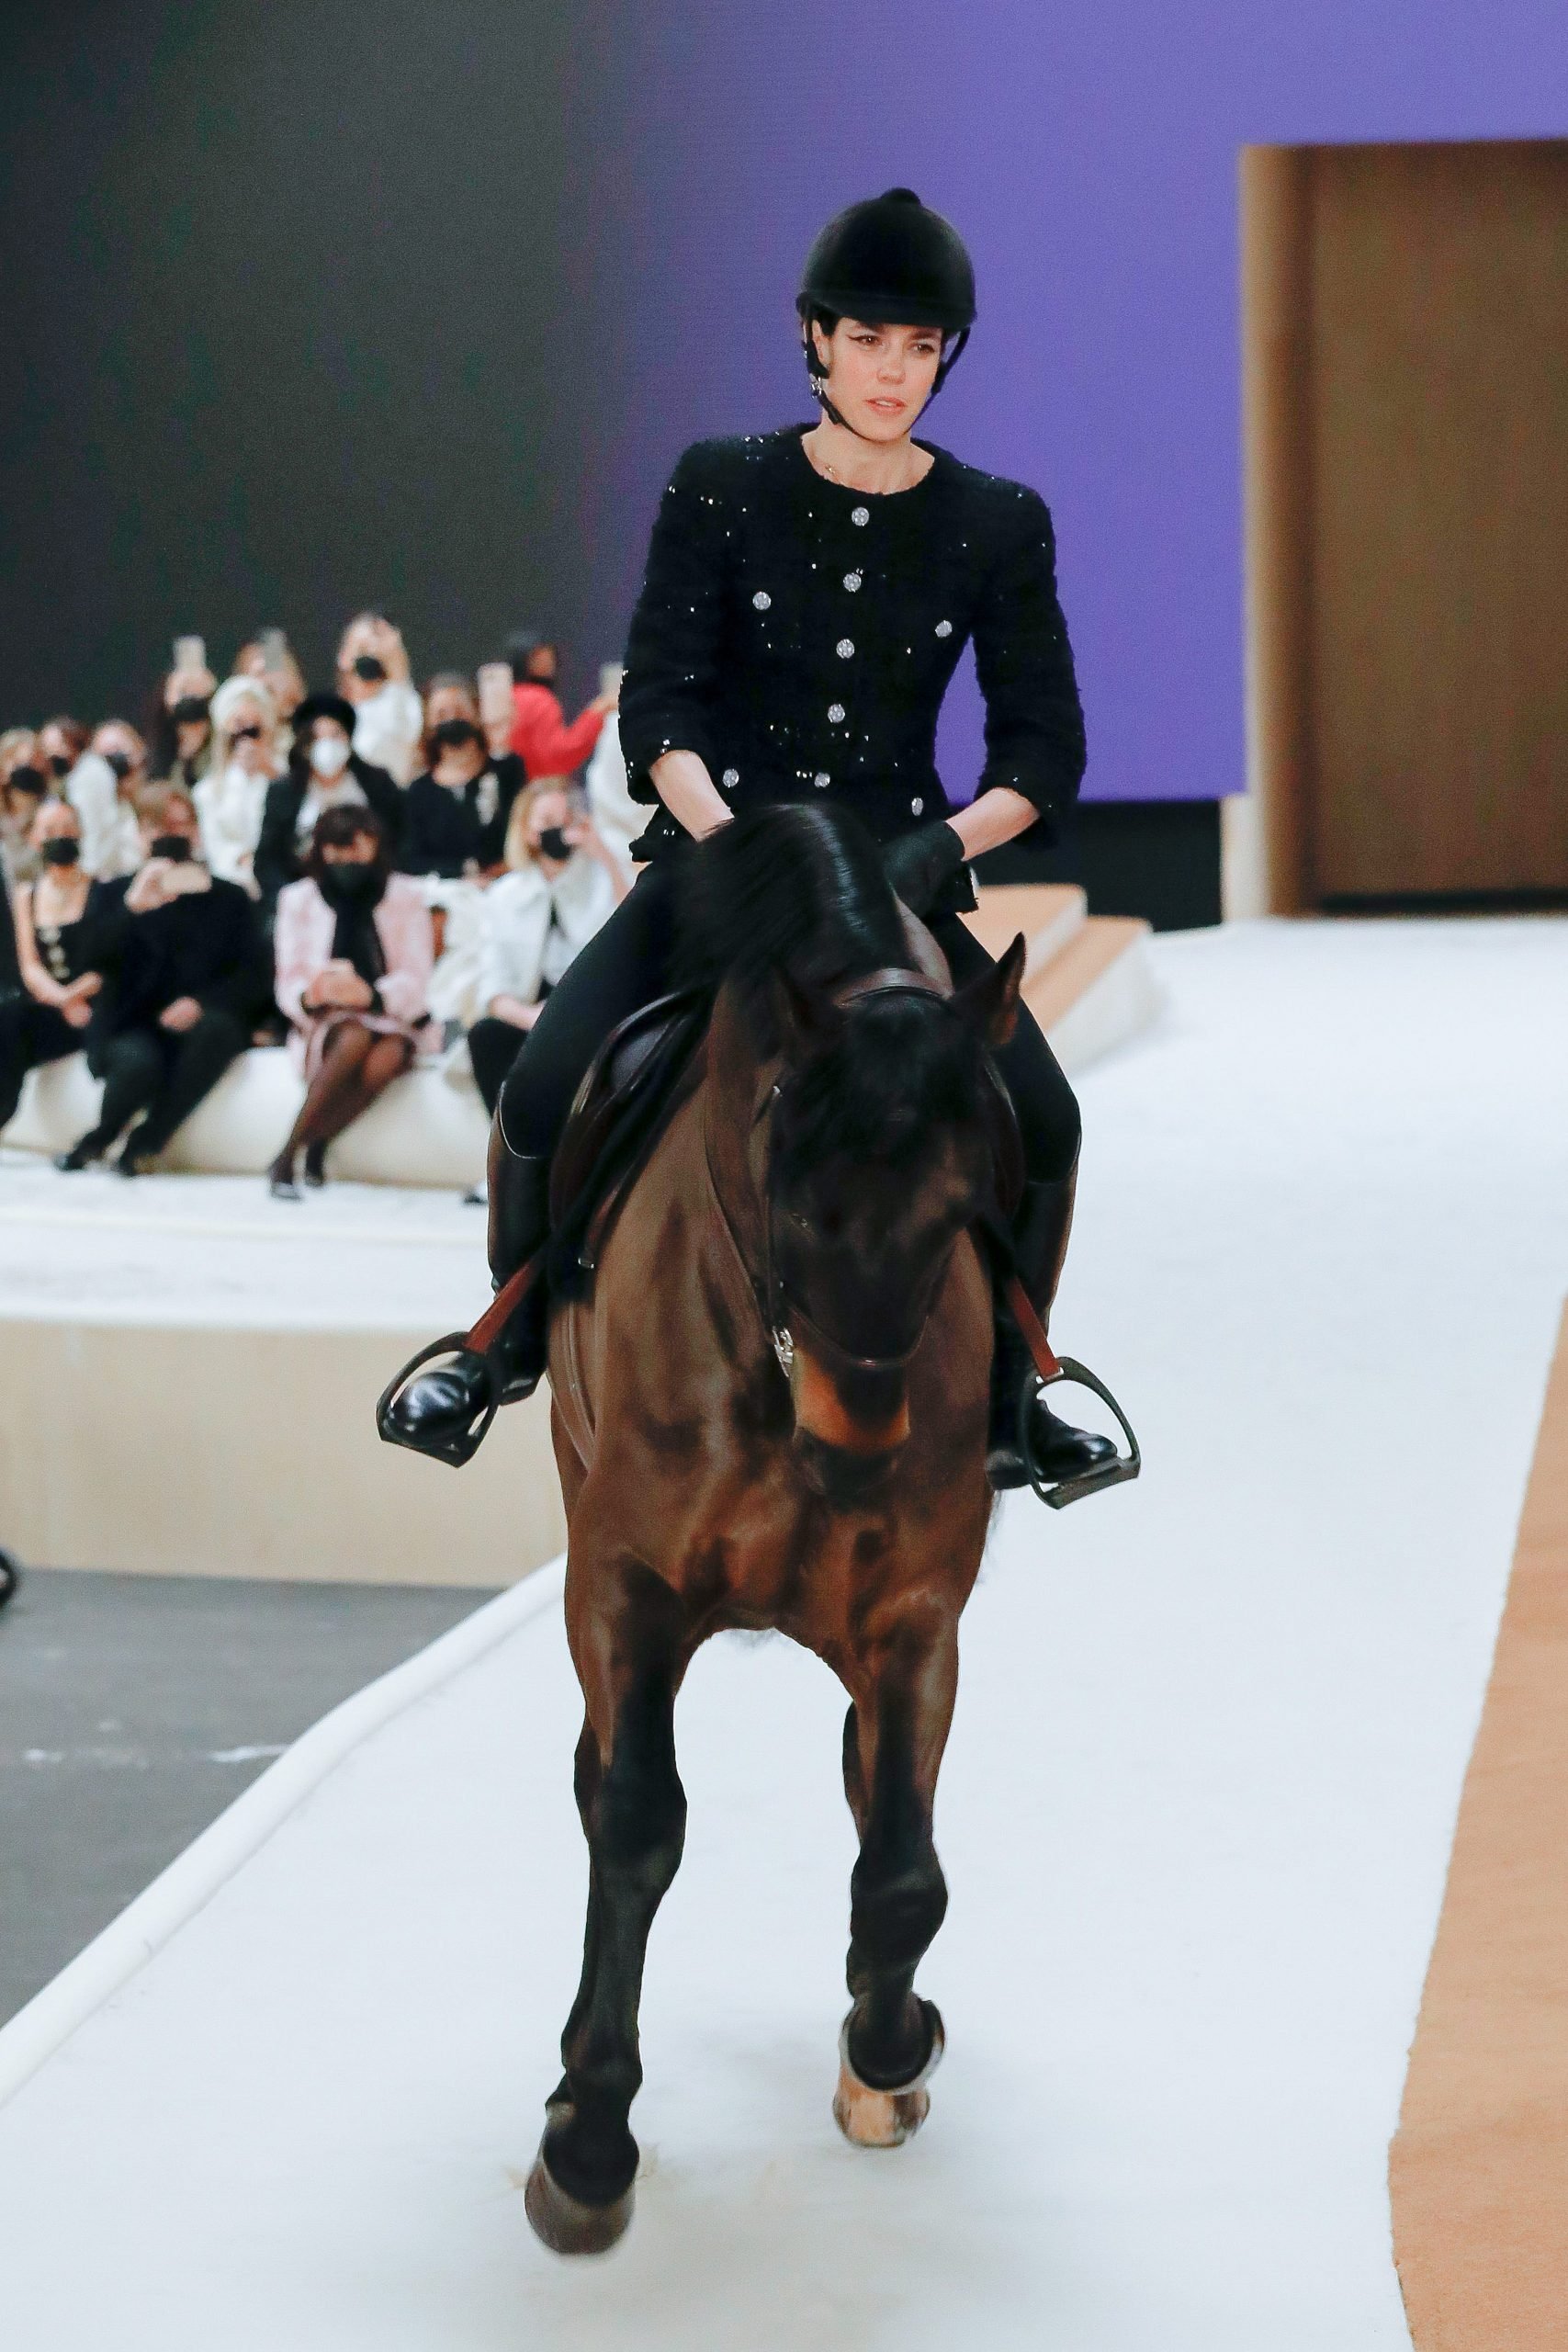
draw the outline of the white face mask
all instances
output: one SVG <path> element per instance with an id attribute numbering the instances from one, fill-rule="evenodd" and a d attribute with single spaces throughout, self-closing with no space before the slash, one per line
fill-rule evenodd
<path id="1" fill-rule="evenodd" d="M 329 738 L 314 740 L 310 746 L 309 756 L 310 766 L 319 776 L 329 779 L 340 774 L 346 764 L 349 757 L 349 746 L 339 734 Z"/>

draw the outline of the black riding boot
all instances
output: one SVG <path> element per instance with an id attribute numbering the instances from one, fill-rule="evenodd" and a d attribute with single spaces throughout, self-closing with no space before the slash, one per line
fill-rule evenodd
<path id="1" fill-rule="evenodd" d="M 549 1159 L 513 1154 L 497 1120 L 492 1125 L 488 1170 L 489 1203 L 488 1256 L 492 1278 L 498 1290 L 547 1238 Z M 486 1359 L 460 1354 L 452 1361 L 416 1377 L 388 1405 L 386 1416 L 397 1441 L 422 1452 L 441 1455 L 470 1429 L 490 1400 L 491 1378 Z M 547 1367 L 548 1314 L 543 1280 L 536 1281 L 496 1340 L 491 1355 L 499 1361 L 502 1405 L 531 1396 Z"/>
<path id="2" fill-rule="evenodd" d="M 1065 1259 L 1072 1218 L 1077 1176 L 1076 1163 L 1066 1178 L 1051 1182 L 1027 1182 L 1013 1233 L 1016 1269 L 1032 1303 L 1046 1326 Z M 998 1297 L 991 1393 L 991 1420 L 987 1465 L 990 1485 L 997 1490 L 1022 1487 L 1032 1483 L 1019 1429 L 1020 1398 L 1032 1358 L 1012 1315 Z M 1109 1462 L 1117 1451 L 1110 1438 L 1072 1426 L 1052 1412 L 1040 1396 L 1030 1402 L 1032 1449 L 1039 1473 L 1051 1482 L 1077 1477 Z"/>

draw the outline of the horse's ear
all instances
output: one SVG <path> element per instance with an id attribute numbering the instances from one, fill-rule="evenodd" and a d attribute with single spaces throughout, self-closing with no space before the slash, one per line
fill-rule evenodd
<path id="1" fill-rule="evenodd" d="M 988 1046 L 998 1046 L 1010 1042 L 1015 1026 L 1027 952 L 1024 935 L 1021 932 L 1004 955 L 992 968 L 959 991 L 953 1001 L 955 1008 Z"/>
<path id="2" fill-rule="evenodd" d="M 773 1009 L 781 1048 L 786 1059 L 804 1059 L 831 1042 L 842 1026 L 842 1012 L 828 995 L 798 980 L 790 971 L 781 966 L 773 976 Z"/>

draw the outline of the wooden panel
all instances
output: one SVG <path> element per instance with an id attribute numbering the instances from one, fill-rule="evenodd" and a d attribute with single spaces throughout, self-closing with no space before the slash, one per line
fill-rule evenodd
<path id="1" fill-rule="evenodd" d="M 1316 885 L 1326 895 L 1568 888 L 1568 141 L 1312 150 L 1314 578 L 1309 614 Z"/>

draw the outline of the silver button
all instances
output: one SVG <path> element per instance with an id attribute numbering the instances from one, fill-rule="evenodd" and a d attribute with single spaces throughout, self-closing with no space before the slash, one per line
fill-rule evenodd
<path id="1" fill-rule="evenodd" d="M 852 511 L 850 519 L 855 526 L 863 526 L 870 522 L 870 509 L 863 505 L 858 505 Z"/>
<path id="2" fill-rule="evenodd" d="M 843 587 L 851 593 L 857 593 L 863 584 L 863 574 L 857 571 L 852 571 L 843 577 Z"/>
<path id="3" fill-rule="evenodd" d="M 939 638 L 944 639 L 952 634 L 953 626 L 950 620 L 944 618 L 936 625 L 935 635 Z"/>
<path id="4" fill-rule="evenodd" d="M 726 769 L 723 773 L 721 780 L 723 785 L 726 788 L 732 788 L 737 786 L 739 780 L 739 775 L 737 769 L 731 767 Z"/>
<path id="5" fill-rule="evenodd" d="M 923 797 L 916 797 L 911 801 L 911 813 L 918 817 L 923 812 Z"/>
<path id="6" fill-rule="evenodd" d="M 847 638 L 839 639 L 835 650 L 840 658 L 846 659 L 852 657 L 855 651 L 854 641 Z"/>
<path id="7" fill-rule="evenodd" d="M 829 785 L 831 780 L 829 772 L 817 772 L 813 777 L 814 786 L 818 789 L 825 788 Z"/>
<path id="8" fill-rule="evenodd" d="M 768 610 L 771 606 L 772 599 L 769 592 L 759 590 L 753 596 L 752 601 L 754 608 L 761 612 Z"/>
<path id="9" fill-rule="evenodd" d="M 846 716 L 846 708 L 842 704 L 836 702 L 829 707 L 827 714 L 829 723 L 835 726 L 842 723 Z"/>

